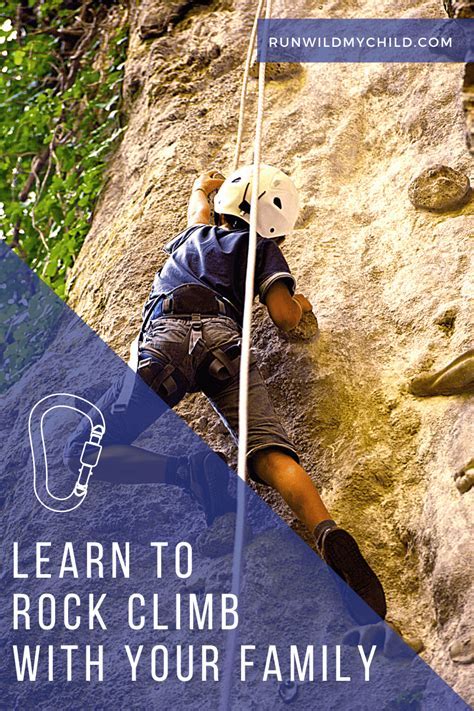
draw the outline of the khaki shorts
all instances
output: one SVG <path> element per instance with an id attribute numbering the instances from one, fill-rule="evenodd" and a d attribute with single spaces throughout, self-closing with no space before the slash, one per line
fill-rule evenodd
<path id="1" fill-rule="evenodd" d="M 159 395 L 173 408 L 187 393 L 202 390 L 236 441 L 238 437 L 239 393 L 239 375 L 238 371 L 231 375 L 216 388 L 215 384 L 206 384 L 203 374 L 213 349 L 226 349 L 240 345 L 241 332 L 239 326 L 230 317 L 216 316 L 202 316 L 202 337 L 197 342 L 191 354 L 189 354 L 189 336 L 191 327 L 190 318 L 161 317 L 151 322 L 145 335 L 144 346 L 148 344 L 161 353 L 176 367 L 175 381 L 179 386 L 168 400 L 160 391 Z M 251 352 L 249 376 L 248 413 L 248 437 L 247 456 L 249 460 L 249 472 L 253 479 L 263 483 L 252 470 L 251 461 L 252 455 L 261 450 L 269 448 L 277 448 L 285 451 L 298 462 L 299 458 L 296 450 L 281 423 L 272 403 L 266 386 L 257 364 L 255 355 Z"/>

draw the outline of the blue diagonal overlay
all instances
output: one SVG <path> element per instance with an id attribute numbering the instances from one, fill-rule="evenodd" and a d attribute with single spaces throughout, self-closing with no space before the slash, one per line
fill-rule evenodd
<path id="1" fill-rule="evenodd" d="M 2 321 L 1 344 L 3 359 L 1 490 L 2 520 L 1 707 L 24 709 L 214 709 L 218 706 L 229 626 L 239 621 L 231 707 L 237 709 L 273 709 L 284 704 L 279 692 L 293 694 L 291 685 L 280 689 L 280 681 L 301 674 L 293 704 L 299 709 L 468 709 L 464 702 L 382 622 L 362 639 L 349 613 L 354 602 L 348 589 L 342 595 L 335 575 L 249 488 L 247 492 L 247 532 L 244 553 L 245 570 L 237 610 L 229 597 L 235 516 L 225 508 L 210 515 L 202 494 L 210 470 L 230 479 L 229 496 L 236 487 L 235 476 L 212 450 L 140 380 L 136 382 L 129 414 L 118 421 L 112 412 L 113 397 L 128 369 L 121 359 L 5 245 L 0 243 L 0 302 L 7 315 Z M 193 461 L 193 495 L 180 470 L 191 457 Z M 28 421 L 30 426 L 38 482 L 35 496 Z M 92 467 L 87 493 L 74 487 L 89 474 Z M 118 447 L 118 456 L 107 457 L 110 446 Z"/>

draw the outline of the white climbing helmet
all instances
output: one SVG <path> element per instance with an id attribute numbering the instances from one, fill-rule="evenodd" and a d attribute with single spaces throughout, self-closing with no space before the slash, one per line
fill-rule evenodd
<path id="1" fill-rule="evenodd" d="M 298 193 L 292 180 L 280 169 L 261 163 L 259 178 L 259 193 L 257 217 L 257 233 L 265 238 L 272 238 L 287 235 L 294 227 L 298 214 Z M 214 209 L 219 214 L 226 214 L 238 217 L 250 224 L 250 209 L 253 180 L 253 166 L 244 166 L 237 170 L 227 178 L 218 191 L 214 203 Z"/>

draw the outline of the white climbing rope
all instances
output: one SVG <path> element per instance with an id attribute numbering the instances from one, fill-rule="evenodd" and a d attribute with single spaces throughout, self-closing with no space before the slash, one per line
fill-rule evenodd
<path id="1" fill-rule="evenodd" d="M 239 166 L 245 121 L 246 98 L 250 71 L 257 32 L 259 19 L 261 16 L 265 0 L 259 0 L 251 32 L 247 53 L 242 83 L 240 102 L 237 137 L 235 149 L 233 170 L 235 171 Z"/>
<path id="2" fill-rule="evenodd" d="M 246 273 L 239 384 L 239 403 L 238 464 L 237 471 L 240 481 L 237 490 L 237 506 L 233 558 L 231 592 L 238 597 L 240 593 L 243 564 L 243 554 L 246 506 L 245 502 L 248 430 L 248 394 L 251 336 L 257 238 L 257 219 L 261 147 L 264 109 L 265 75 L 266 66 L 265 62 L 259 62 L 257 112 L 253 160 L 253 184 L 251 200 L 249 242 Z M 249 73 L 259 20 L 265 1 L 265 20 L 271 17 L 271 0 L 259 0 L 248 48 L 240 102 L 239 123 L 234 162 L 234 168 L 238 167 L 241 149 L 245 114 L 245 105 Z M 227 639 L 224 672 L 221 692 L 220 707 L 221 711 L 228 711 L 231 707 L 231 697 L 234 666 L 238 629 L 229 632 Z"/>
<path id="3" fill-rule="evenodd" d="M 242 480 L 246 481 L 246 470 L 248 427 L 248 385 L 250 358 L 252 315 L 252 309 L 254 298 L 254 289 L 257 237 L 257 216 L 258 204 L 261 146 L 263 122 L 266 63 L 262 62 L 259 64 L 258 87 L 258 97 L 256 127 L 254 146 L 253 171 L 252 180 L 253 185 L 251 199 L 249 241 L 245 287 L 245 294 L 243 318 L 239 392 L 239 439 L 238 462 L 238 475 Z M 266 0 L 266 13 L 265 17 L 269 17 L 271 0 Z"/>

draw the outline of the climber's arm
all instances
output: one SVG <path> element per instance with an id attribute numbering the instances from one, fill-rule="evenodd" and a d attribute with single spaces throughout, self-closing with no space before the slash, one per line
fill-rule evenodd
<path id="1" fill-rule="evenodd" d="M 189 199 L 187 215 L 187 223 L 188 227 L 198 224 L 210 224 L 210 207 L 208 199 L 209 194 L 220 187 L 224 181 L 220 178 L 212 178 L 213 172 L 209 171 L 200 175 L 194 182 L 192 191 Z"/>
<path id="2" fill-rule="evenodd" d="M 278 328 L 284 331 L 289 331 L 296 327 L 300 321 L 303 313 L 312 311 L 312 304 L 301 294 L 296 294 L 292 296 L 288 287 L 283 280 L 279 279 L 272 284 L 265 295 L 265 304 L 272 320 Z"/>
<path id="3" fill-rule="evenodd" d="M 189 201 L 187 216 L 187 226 L 190 227 L 197 224 L 210 224 L 210 208 L 207 196 L 201 189 L 193 188 Z"/>

